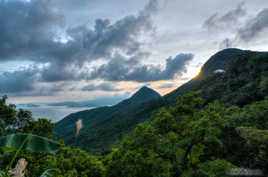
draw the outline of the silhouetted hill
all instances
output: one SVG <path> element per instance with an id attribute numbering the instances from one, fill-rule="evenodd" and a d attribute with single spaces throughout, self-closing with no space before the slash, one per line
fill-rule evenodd
<path id="1" fill-rule="evenodd" d="M 161 97 L 160 94 L 151 89 L 147 87 L 143 87 L 137 91 L 133 96 L 113 106 L 109 106 L 101 107 L 89 110 L 82 111 L 75 113 L 69 115 L 60 121 L 55 124 L 55 137 L 58 138 L 63 139 L 67 142 L 70 142 L 67 140 L 74 138 L 76 125 L 77 120 L 81 119 L 83 122 L 83 128 L 81 132 L 81 135 L 87 129 L 100 122 L 104 121 L 120 114 L 122 114 L 130 111 L 134 109 L 139 105 L 143 103 L 151 100 L 156 99 Z"/>
<path id="2" fill-rule="evenodd" d="M 145 86 L 143 87 L 130 98 L 133 102 L 138 103 L 146 102 L 151 100 L 155 98 L 159 98 L 161 97 L 159 93 L 156 92 L 152 89 Z"/>
<path id="3" fill-rule="evenodd" d="M 127 112 L 141 104 L 149 101 L 152 100 L 156 99 L 161 98 L 161 95 L 152 89 L 145 86 L 140 89 L 128 99 L 124 100 L 112 108 L 120 109 L 118 110 L 121 112 Z"/>

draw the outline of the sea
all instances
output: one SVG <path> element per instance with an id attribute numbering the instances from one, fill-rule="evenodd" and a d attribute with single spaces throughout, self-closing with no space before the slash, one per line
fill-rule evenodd
<path id="1" fill-rule="evenodd" d="M 59 106 L 51 106 L 44 104 L 39 104 L 38 106 L 34 106 L 18 105 L 17 106 L 18 110 L 20 108 L 31 111 L 33 116 L 35 119 L 42 118 L 46 118 L 50 120 L 54 123 L 58 122 L 59 121 L 68 115 L 72 113 L 78 112 L 80 111 L 93 109 L 95 107 L 77 107 Z"/>

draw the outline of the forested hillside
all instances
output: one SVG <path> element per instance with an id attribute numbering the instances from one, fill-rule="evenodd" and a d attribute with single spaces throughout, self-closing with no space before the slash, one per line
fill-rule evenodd
<path id="1" fill-rule="evenodd" d="M 268 100 L 257 101 L 242 107 L 234 106 L 224 107 L 217 101 L 210 103 L 205 106 L 205 100 L 200 97 L 201 93 L 198 91 L 188 93 L 180 96 L 175 107 L 163 108 L 154 113 L 152 122 L 140 124 L 135 128 L 133 134 L 123 139 L 118 148 L 113 149 L 112 153 L 107 156 L 104 162 L 107 167 L 107 175 L 111 177 L 120 176 L 130 176 L 135 177 L 139 176 L 150 177 L 156 176 L 169 177 L 194 177 L 198 176 L 211 177 L 223 177 L 231 175 L 231 170 L 239 168 L 250 169 L 257 169 L 261 172 L 260 176 L 264 176 L 268 167 L 268 163 L 267 159 L 268 153 L 268 126 L 267 120 L 268 106 Z"/>
<path id="2" fill-rule="evenodd" d="M 107 114 L 106 110 L 111 108 L 104 108 L 100 112 L 92 112 L 88 111 L 71 115 L 56 125 L 56 133 L 61 135 L 67 144 L 78 146 L 87 151 L 108 151 L 125 135 L 132 131 L 135 126 L 139 123 L 152 120 L 152 112 L 160 108 L 165 107 L 174 106 L 178 96 L 189 91 L 201 90 L 206 104 L 215 100 L 219 100 L 222 105 L 226 106 L 235 105 L 242 106 L 255 101 L 264 99 L 267 93 L 267 53 L 263 52 L 259 52 L 245 51 L 237 49 L 226 49 L 212 56 L 204 65 L 199 75 L 194 78 L 190 81 L 172 92 L 160 98 L 138 104 L 134 109 L 124 109 L 118 114 Z M 96 118 L 95 124 L 83 129 L 77 141 L 74 141 L 74 138 L 70 139 L 69 136 L 74 134 L 75 128 L 75 124 L 74 120 L 82 119 L 87 127 L 89 123 L 88 124 L 86 117 L 90 117 L 90 121 Z M 218 69 L 223 69 L 225 73 L 215 73 L 213 72 Z"/>
<path id="3" fill-rule="evenodd" d="M 83 129 L 81 130 L 80 137 L 88 133 L 84 133 L 100 123 L 107 121 L 105 120 L 110 120 L 123 114 L 135 109 L 140 105 L 151 100 L 154 100 L 161 97 L 158 93 L 151 89 L 147 87 L 143 87 L 137 91 L 133 96 L 117 104 L 118 105 L 102 107 L 90 110 L 83 111 L 76 113 L 70 115 L 55 124 L 55 137 L 59 139 L 64 139 L 67 144 L 71 144 L 76 146 L 75 141 L 76 122 L 80 119 L 83 123 Z M 91 145 L 98 147 L 96 148 L 101 148 L 95 142 L 90 145 L 86 143 L 86 146 L 90 147 Z M 83 143 L 89 139 L 85 138 L 78 143 Z M 109 144 L 113 143 L 108 140 L 102 142 Z"/>
<path id="4" fill-rule="evenodd" d="M 122 140 L 118 148 L 113 149 L 112 153 L 108 154 L 104 162 L 107 166 L 108 176 L 112 177 L 119 176 L 170 176 L 190 177 L 201 176 L 209 177 L 230 176 L 234 175 L 237 168 L 247 169 L 250 171 L 243 170 L 237 173 L 238 176 L 248 175 L 254 173 L 259 176 L 266 176 L 268 167 L 268 138 L 268 53 L 245 51 L 233 49 L 229 49 L 221 52 L 212 57 L 204 66 L 200 75 L 173 92 L 163 97 L 163 107 L 152 114 L 151 122 L 142 123 L 135 128 L 133 133 Z M 214 62 L 218 64 L 217 57 L 218 55 L 222 61 L 224 55 L 229 56 L 228 51 L 239 51 L 231 58 L 225 60 L 228 64 L 210 69 L 205 67 L 212 67 Z M 226 72 L 218 73 L 214 73 L 215 69 L 224 69 Z M 175 96 L 178 99 L 174 105 Z"/>

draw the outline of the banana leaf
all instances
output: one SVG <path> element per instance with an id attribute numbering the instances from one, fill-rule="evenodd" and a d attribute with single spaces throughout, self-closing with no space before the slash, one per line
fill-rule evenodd
<path id="1" fill-rule="evenodd" d="M 0 149 L 9 148 L 16 150 L 18 150 L 23 143 L 25 143 L 22 149 L 29 150 L 27 151 L 34 152 L 45 152 L 50 153 L 55 152 L 60 148 L 60 144 L 54 141 L 47 138 L 34 135 L 30 134 L 13 134 L 9 135 L 0 137 Z M 27 138 L 26 144 L 24 141 L 26 140 L 26 139 Z"/>
<path id="2" fill-rule="evenodd" d="M 55 169 L 49 169 L 44 172 L 43 173 L 40 177 L 52 177 L 56 171 Z"/>

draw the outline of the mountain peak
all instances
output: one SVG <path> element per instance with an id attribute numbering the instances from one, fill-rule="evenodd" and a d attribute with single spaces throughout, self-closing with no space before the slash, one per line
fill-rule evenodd
<path id="1" fill-rule="evenodd" d="M 146 91 L 150 92 L 154 92 L 157 93 L 157 92 L 150 88 L 146 86 L 144 86 L 140 88 L 136 93 L 141 92 L 148 92 Z"/>
<path id="2" fill-rule="evenodd" d="M 148 100 L 155 99 L 155 98 L 159 98 L 162 96 L 159 93 L 152 89 L 146 86 L 141 87 L 135 94 L 134 93 L 130 99 L 132 100 L 144 102 Z"/>
<path id="3" fill-rule="evenodd" d="M 209 60 L 203 65 L 202 69 L 202 73 L 203 75 L 207 75 L 213 73 L 215 70 L 220 69 L 226 70 L 229 63 L 233 58 L 241 55 L 248 51 L 246 51 L 234 48 L 229 48 L 218 52 L 216 54 L 209 58 Z"/>

